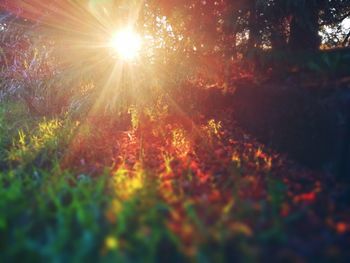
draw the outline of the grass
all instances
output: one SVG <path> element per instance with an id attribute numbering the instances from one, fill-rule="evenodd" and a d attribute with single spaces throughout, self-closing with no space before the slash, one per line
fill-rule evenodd
<path id="1" fill-rule="evenodd" d="M 273 263 L 282 260 L 319 259 L 321 263 L 333 258 L 336 263 L 345 253 L 340 245 L 336 256 L 327 250 L 314 250 L 307 248 L 309 255 L 303 254 L 302 241 L 307 237 L 298 230 L 300 223 L 310 223 L 310 213 L 317 212 L 316 201 L 304 193 L 307 189 L 302 187 L 290 195 L 293 190 L 293 182 L 284 180 L 293 172 L 281 172 L 280 164 L 284 162 L 282 157 L 276 155 L 255 142 L 237 141 L 232 140 L 242 134 L 225 131 L 225 121 L 210 119 L 197 126 L 194 131 L 185 130 L 180 122 L 163 124 L 156 121 L 140 128 L 121 132 L 112 127 L 83 124 L 66 116 L 48 119 L 30 117 L 18 103 L 8 103 L 0 106 L 0 166 L 0 254 L 2 262 L 233 262 L 255 262 L 270 259 Z M 338 236 L 335 229 L 322 223 L 319 227 L 334 239 Z M 291 242 L 291 235 L 294 242 L 302 242 L 296 249 Z M 105 160 L 112 157 L 112 161 Z"/>

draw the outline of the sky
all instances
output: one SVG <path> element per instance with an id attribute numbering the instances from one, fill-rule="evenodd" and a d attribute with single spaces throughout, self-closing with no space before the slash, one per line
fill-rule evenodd
<path id="1" fill-rule="evenodd" d="M 349 32 L 350 30 L 350 17 L 347 18 L 342 21 L 341 26 L 341 30 L 340 37 L 338 34 L 338 39 L 336 42 L 340 41 L 341 44 L 341 42 Z M 337 26 L 324 26 L 323 30 L 324 29 L 328 34 L 331 34 L 337 32 Z M 325 43 L 329 37 L 321 31 L 319 33 L 322 38 L 322 43 Z"/>
<path id="2" fill-rule="evenodd" d="M 346 30 L 350 30 L 350 18 L 346 18 L 343 22 L 342 24 L 344 29 Z"/>

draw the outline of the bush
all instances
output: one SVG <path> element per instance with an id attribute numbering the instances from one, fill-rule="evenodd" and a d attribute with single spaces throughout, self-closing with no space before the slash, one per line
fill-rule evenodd
<path id="1" fill-rule="evenodd" d="M 334 166 L 336 160 L 339 129 L 339 114 L 342 110 L 338 107 L 337 100 L 319 90 L 309 91 L 300 87 L 294 87 L 270 85 L 259 87 L 252 86 L 238 87 L 234 100 L 235 110 L 234 115 L 245 128 L 252 132 L 264 142 L 290 154 L 295 159 L 312 167 L 324 167 Z"/>

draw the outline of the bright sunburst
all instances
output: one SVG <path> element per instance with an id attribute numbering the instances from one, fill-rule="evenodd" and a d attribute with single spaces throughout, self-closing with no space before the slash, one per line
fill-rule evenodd
<path id="1" fill-rule="evenodd" d="M 142 41 L 140 36 L 132 30 L 127 28 L 117 32 L 113 35 L 111 41 L 110 40 L 110 45 L 123 60 L 129 61 L 135 59 L 139 53 L 142 45 Z"/>

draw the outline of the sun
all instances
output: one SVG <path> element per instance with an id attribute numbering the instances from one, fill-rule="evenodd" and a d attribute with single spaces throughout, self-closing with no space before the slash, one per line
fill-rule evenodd
<path id="1" fill-rule="evenodd" d="M 110 47 L 117 53 L 119 57 L 126 61 L 129 61 L 135 59 L 139 54 L 142 44 L 142 40 L 139 34 L 138 34 L 131 29 L 127 28 L 119 31 L 114 34 L 113 35 L 110 42 Z"/>

